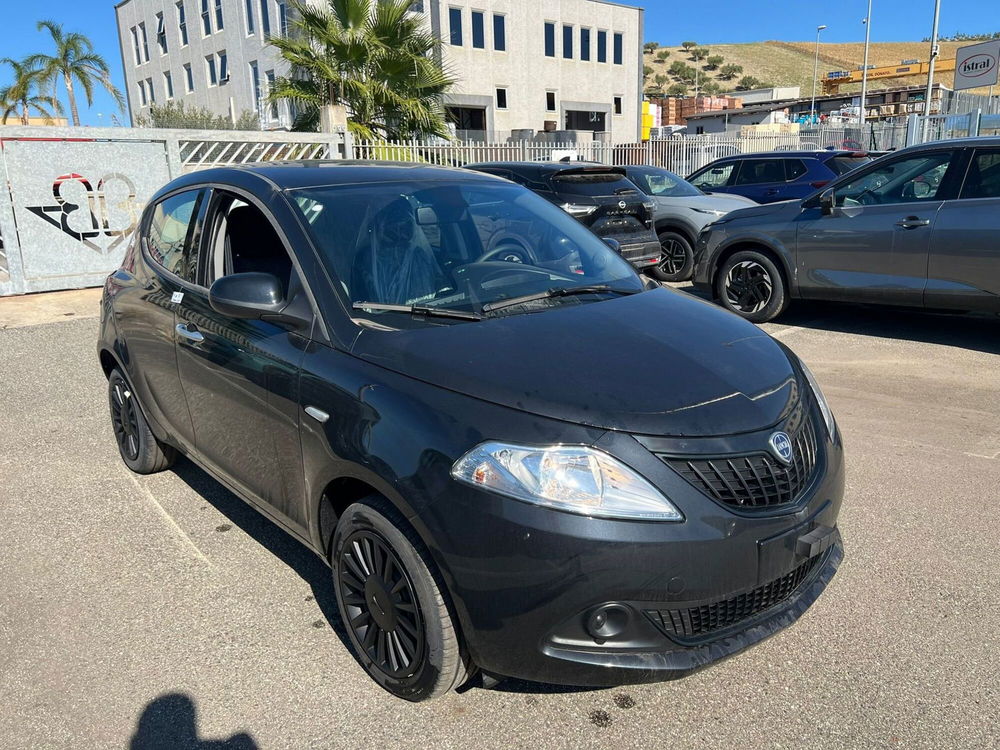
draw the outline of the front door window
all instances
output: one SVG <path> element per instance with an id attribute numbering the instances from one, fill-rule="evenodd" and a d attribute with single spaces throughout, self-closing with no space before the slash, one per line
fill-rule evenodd
<path id="1" fill-rule="evenodd" d="M 850 181 L 836 187 L 836 205 L 847 207 L 851 206 L 908 203 L 940 199 L 938 194 L 954 152 L 948 151 L 921 154 L 891 161 L 869 170 Z"/>

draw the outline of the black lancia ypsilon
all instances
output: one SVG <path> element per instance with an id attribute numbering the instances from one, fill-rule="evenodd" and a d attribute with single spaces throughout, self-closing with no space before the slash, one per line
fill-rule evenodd
<path id="1" fill-rule="evenodd" d="M 148 202 L 122 266 L 105 283 L 98 350 L 109 387 L 111 422 L 123 460 L 136 473 L 160 471 L 182 453 L 329 563 L 341 617 L 359 663 L 387 690 L 412 702 L 435 697 L 481 674 L 486 683 L 504 675 L 553 683 L 598 686 L 673 678 L 738 652 L 793 623 L 826 588 L 843 556 L 837 521 L 844 485 L 841 439 L 830 411 L 808 368 L 784 346 L 730 312 L 680 292 L 646 286 L 630 265 L 566 212 L 517 184 L 476 172 L 429 166 L 341 161 L 265 165 L 202 171 L 170 182 Z M 516 263 L 504 259 L 504 249 L 516 241 L 529 252 Z"/>

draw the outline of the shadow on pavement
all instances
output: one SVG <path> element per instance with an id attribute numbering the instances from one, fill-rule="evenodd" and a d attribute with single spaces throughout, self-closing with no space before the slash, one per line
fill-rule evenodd
<path id="1" fill-rule="evenodd" d="M 172 471 L 193 490 L 231 520 L 233 524 L 250 536 L 293 570 L 311 587 L 314 599 L 326 619 L 349 653 L 353 654 L 347 634 L 340 618 L 330 571 L 317 555 L 277 525 L 259 513 L 191 461 L 180 456 Z"/>
<path id="2" fill-rule="evenodd" d="M 196 707 L 192 698 L 183 693 L 172 693 L 159 696 L 146 705 L 138 721 L 129 745 L 130 750 L 257 750 L 259 746 L 247 732 L 236 733 L 225 739 L 199 739 L 196 722 Z"/>

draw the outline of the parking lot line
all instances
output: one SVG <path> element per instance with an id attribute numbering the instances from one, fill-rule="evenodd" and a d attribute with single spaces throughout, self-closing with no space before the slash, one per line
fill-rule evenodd
<path id="1" fill-rule="evenodd" d="M 145 487 L 131 471 L 123 471 L 137 488 L 152 505 L 166 522 L 176 533 L 180 538 L 190 549 L 195 556 L 207 565 L 214 568 L 214 566 L 210 560 L 193 541 L 190 537 L 177 523 L 158 501 L 149 489 Z"/>

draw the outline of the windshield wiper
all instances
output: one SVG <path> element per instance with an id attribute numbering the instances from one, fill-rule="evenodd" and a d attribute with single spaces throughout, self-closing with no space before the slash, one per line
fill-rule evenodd
<path id="1" fill-rule="evenodd" d="M 486 313 L 534 301 L 578 295 L 582 294 L 607 293 L 626 295 L 637 293 L 644 290 L 631 290 L 612 287 L 606 284 L 599 284 L 595 285 L 587 285 L 563 288 L 552 288 L 542 292 L 485 304 L 481 309 Z"/>
<path id="2" fill-rule="evenodd" d="M 467 320 L 481 320 L 483 316 L 476 312 L 422 305 L 389 304 L 361 301 L 351 304 L 354 309 L 378 311 L 392 311 L 423 315 L 429 317 L 440 317 Z"/>

